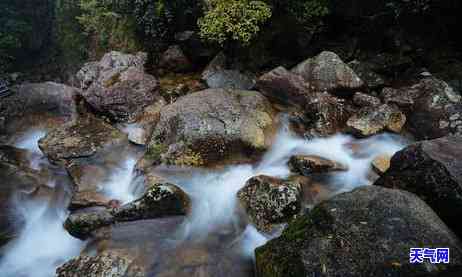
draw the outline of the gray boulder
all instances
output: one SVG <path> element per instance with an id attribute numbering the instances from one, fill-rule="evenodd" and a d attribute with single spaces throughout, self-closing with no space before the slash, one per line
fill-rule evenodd
<path id="1" fill-rule="evenodd" d="M 113 51 L 107 54 L 97 63 L 88 63 L 77 73 L 77 77 L 83 90 L 81 94 L 85 99 L 95 110 L 108 116 L 115 121 L 120 122 L 134 122 L 146 107 L 162 99 L 159 92 L 159 83 L 155 77 L 144 72 L 144 64 L 147 58 L 145 53 L 139 53 L 135 55 L 125 54 Z"/>
<path id="2" fill-rule="evenodd" d="M 424 276 L 441 273 L 446 270 L 460 267 L 462 263 L 462 245 L 460 241 L 425 203 L 416 196 L 404 191 L 387 189 L 375 186 L 365 186 L 336 196 L 315 206 L 313 210 L 291 222 L 281 236 L 256 249 L 256 270 L 258 276 L 384 276 Z M 410 248 L 423 247 L 434 248 L 441 247 L 450 248 L 450 263 L 431 264 L 427 259 L 421 264 L 409 264 Z"/>
<path id="3" fill-rule="evenodd" d="M 358 90 L 364 86 L 364 82 L 360 79 L 358 75 L 333 52 L 323 51 L 318 56 L 306 60 L 296 66 L 292 70 L 293 73 L 301 75 L 308 83 L 312 89 L 320 92 L 324 91 L 333 92 L 341 94 L 349 93 L 355 90 Z"/>
<path id="4" fill-rule="evenodd" d="M 275 124 L 273 120 L 274 112 L 269 102 L 260 93 L 253 91 L 230 90 L 220 89 L 208 89 L 179 98 L 175 103 L 166 106 L 161 110 L 160 119 L 149 143 L 147 152 L 144 158 L 144 164 L 167 164 L 197 166 L 206 165 L 222 161 L 232 155 L 243 155 L 247 157 L 262 153 L 271 143 Z"/>
<path id="5" fill-rule="evenodd" d="M 395 188 L 409 191 L 414 193 L 430 205 L 446 224 L 451 227 L 461 236 L 462 230 L 459 223 L 462 212 L 462 138 L 454 136 L 450 136 L 432 140 L 419 142 L 409 146 L 398 152 L 392 157 L 390 167 L 375 184 L 376 185 L 391 188 Z"/>
<path id="6" fill-rule="evenodd" d="M 238 193 L 238 197 L 242 206 L 246 212 L 251 222 L 255 225 L 257 229 L 264 232 L 271 233 L 277 224 L 287 222 L 301 210 L 301 185 L 296 182 L 285 181 L 280 179 L 263 175 L 250 178 L 245 185 Z"/>

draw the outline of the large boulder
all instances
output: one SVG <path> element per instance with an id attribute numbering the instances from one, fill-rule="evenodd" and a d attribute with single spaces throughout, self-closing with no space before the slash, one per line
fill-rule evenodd
<path id="1" fill-rule="evenodd" d="M 341 94 L 350 93 L 363 87 L 364 83 L 352 69 L 346 64 L 333 52 L 323 51 L 318 56 L 306 60 L 296 66 L 292 70 L 293 73 L 301 75 L 308 83 L 312 89 L 320 92 L 325 91 Z"/>
<path id="2" fill-rule="evenodd" d="M 64 125 L 49 132 L 46 136 L 39 140 L 39 147 L 51 162 L 64 166 L 70 175 L 75 185 L 74 190 L 74 195 L 71 202 L 71 209 L 95 205 L 104 206 L 109 199 L 105 199 L 100 193 L 101 189 L 101 184 L 109 177 L 110 171 L 112 165 L 117 165 L 123 157 L 128 144 L 127 135 L 101 120 L 91 115 L 86 115 L 73 122 Z"/>
<path id="3" fill-rule="evenodd" d="M 449 134 L 453 134 L 462 135 L 462 105 L 461 96 L 455 91 L 445 82 L 435 78 L 431 77 L 422 79 L 417 85 L 412 86 L 410 89 L 419 92 L 417 97 L 414 101 L 413 109 L 408 118 L 408 126 L 411 132 L 419 139 L 432 139 L 442 137 Z"/>
<path id="4" fill-rule="evenodd" d="M 165 182 L 156 182 L 146 189 L 145 193 L 138 199 L 116 208 L 110 208 L 88 209 L 72 213 L 65 222 L 64 226 L 69 233 L 74 236 L 81 239 L 86 239 L 97 229 L 116 223 L 149 219 L 178 215 L 184 215 L 188 213 L 190 209 L 190 202 L 189 198 L 185 192 L 175 185 Z"/>
<path id="5" fill-rule="evenodd" d="M 390 167 L 379 180 L 376 181 L 375 185 L 406 190 L 414 193 L 429 204 L 434 210 L 448 225 L 456 230 L 458 234 L 462 234 L 462 229 L 459 223 L 462 213 L 462 137 L 450 136 L 428 141 L 424 141 L 411 145 L 395 154 L 392 158 Z"/>
<path id="6" fill-rule="evenodd" d="M 245 186 L 239 190 L 238 195 L 241 205 L 246 212 L 251 222 L 255 225 L 257 229 L 264 232 L 271 233 L 276 226 L 275 225 L 287 222 L 295 215 L 298 214 L 301 208 L 301 185 L 296 182 L 286 181 L 276 178 L 263 175 L 250 178 L 247 182 Z"/>
<path id="7" fill-rule="evenodd" d="M 351 132 L 355 134 L 363 137 L 373 135 L 383 131 L 391 131 L 396 133 L 400 133 L 406 121 L 406 116 L 398 109 L 394 106 L 384 104 L 377 107 L 371 106 L 366 107 L 362 108 L 359 112 L 348 119 L 347 123 L 346 123 Z"/>
<path id="8" fill-rule="evenodd" d="M 313 210 L 291 222 L 281 236 L 256 249 L 256 270 L 258 276 L 406 276 L 427 276 L 431 274 L 440 273 L 448 269 L 460 267 L 462 263 L 462 245 L 460 241 L 425 203 L 416 196 L 405 191 L 388 189 L 375 186 L 365 186 L 336 196 L 315 206 Z M 432 264 L 427 260 L 420 264 L 409 264 L 410 249 L 415 247 L 439 248 L 438 247 L 450 248 L 450 263 Z"/>
<path id="9" fill-rule="evenodd" d="M 159 83 L 155 77 L 144 72 L 144 64 L 146 61 L 146 54 L 142 53 L 135 55 L 125 54 L 113 51 L 107 54 L 97 63 L 88 63 L 77 73 L 77 77 L 83 90 L 81 94 L 85 99 L 95 110 L 108 116 L 113 120 L 119 122 L 133 122 L 140 116 L 146 107 L 162 99 L 159 90 Z"/>
<path id="10" fill-rule="evenodd" d="M 172 104 L 165 106 L 161 111 L 160 119 L 150 141 L 144 161 L 153 164 L 163 163 L 167 164 L 197 166 L 208 165 L 214 162 L 222 161 L 234 154 L 238 155 L 242 154 L 247 157 L 262 153 L 271 143 L 273 132 L 275 128 L 273 110 L 269 102 L 260 93 L 253 91 L 248 91 L 217 89 L 208 89 L 182 97 Z"/>
<path id="11" fill-rule="evenodd" d="M 289 104 L 301 107 L 305 105 L 314 94 L 312 93 L 310 88 L 303 78 L 302 76 L 293 73 L 282 67 L 277 67 L 259 78 L 256 85 L 259 90 L 267 97 L 276 102 L 284 104 Z"/>
<path id="12" fill-rule="evenodd" d="M 17 132 L 18 128 L 22 127 L 17 123 L 26 118 L 36 117 L 31 123 L 38 126 L 45 125 L 44 118 L 49 119 L 54 126 L 64 122 L 74 120 L 77 116 L 77 111 L 75 97 L 79 92 L 78 89 L 61 84 L 50 82 L 44 83 L 34 83 L 19 85 L 11 88 L 12 92 L 10 96 L 3 98 L 0 102 L 0 121 L 2 121 L 4 126 L 0 131 L 0 135 L 4 132 L 12 133 Z"/>

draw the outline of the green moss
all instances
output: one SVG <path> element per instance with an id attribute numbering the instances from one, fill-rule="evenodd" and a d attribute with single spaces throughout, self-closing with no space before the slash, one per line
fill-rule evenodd
<path id="1" fill-rule="evenodd" d="M 161 143 L 151 143 L 148 148 L 146 152 L 145 157 L 150 160 L 156 161 L 160 161 L 161 159 L 161 155 L 167 151 L 167 146 Z"/>
<path id="2" fill-rule="evenodd" d="M 188 166 L 197 167 L 201 166 L 205 163 L 204 162 L 200 154 L 193 151 L 189 149 L 187 149 L 183 154 L 177 157 L 176 158 L 173 162 L 174 165 L 181 166 Z"/>

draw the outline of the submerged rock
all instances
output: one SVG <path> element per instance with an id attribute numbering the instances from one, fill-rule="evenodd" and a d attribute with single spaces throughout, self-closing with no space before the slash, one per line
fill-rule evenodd
<path id="1" fill-rule="evenodd" d="M 288 163 L 290 170 L 295 173 L 305 176 L 308 176 L 314 173 L 325 173 L 335 171 L 344 171 L 348 170 L 348 167 L 340 163 L 317 156 L 311 155 L 297 155 L 291 157 Z"/>
<path id="2" fill-rule="evenodd" d="M 462 138 L 454 136 L 450 136 L 433 140 L 420 142 L 409 146 L 398 152 L 392 157 L 390 169 L 375 183 L 375 185 L 406 190 L 414 193 L 429 204 L 442 219 L 460 235 L 462 232 L 459 222 L 462 215 Z"/>
<path id="3" fill-rule="evenodd" d="M 87 63 L 77 74 L 77 78 L 80 82 L 83 90 L 81 94 L 85 99 L 95 110 L 108 116 L 115 121 L 120 122 L 134 122 L 146 107 L 162 99 L 159 92 L 159 84 L 155 77 L 144 72 L 144 64 L 146 61 L 146 54 L 142 53 L 135 55 L 125 54 L 114 51 L 106 54 L 98 63 Z"/>
<path id="4" fill-rule="evenodd" d="M 359 89 L 364 86 L 364 83 L 352 69 L 346 64 L 333 52 L 324 51 L 317 56 L 306 60 L 293 68 L 291 72 L 301 75 L 306 81 L 312 89 L 319 92 L 326 91 L 333 93 L 343 94 Z"/>
<path id="5" fill-rule="evenodd" d="M 261 175 L 252 178 L 247 181 L 245 186 L 238 192 L 238 197 L 242 206 L 246 212 L 251 222 L 261 231 L 271 233 L 275 225 L 287 222 L 295 215 L 298 214 L 301 208 L 301 186 L 296 182 L 286 181 L 272 177 Z"/>
<path id="6" fill-rule="evenodd" d="M 143 164 L 167 164 L 193 166 L 209 165 L 215 162 L 219 162 L 233 155 L 251 156 L 262 153 L 270 144 L 275 126 L 273 109 L 268 101 L 260 93 L 253 91 L 227 90 L 221 89 L 208 89 L 179 98 L 176 102 L 162 108 L 159 122 L 151 138 Z"/>
<path id="7" fill-rule="evenodd" d="M 347 122 L 347 125 L 353 133 L 362 136 L 368 136 L 373 135 L 386 130 L 391 131 L 396 133 L 400 133 L 406 121 L 406 116 L 400 111 L 394 107 L 385 104 L 377 107 L 366 107 L 362 109 L 356 114 L 349 118 Z"/>
<path id="8" fill-rule="evenodd" d="M 116 208 L 109 208 L 89 209 L 72 213 L 65 222 L 64 227 L 71 235 L 81 239 L 86 239 L 97 229 L 116 223 L 127 221 L 132 221 L 178 215 L 184 215 L 188 213 L 190 209 L 190 200 L 186 193 L 176 186 L 167 182 L 161 183 L 157 182 L 150 185 L 147 189 L 143 196 L 136 200 Z"/>
<path id="9" fill-rule="evenodd" d="M 365 186 L 336 196 L 315 206 L 313 210 L 291 222 L 279 237 L 256 249 L 256 270 L 258 276 L 384 276 L 419 276 L 440 273 L 448 269 L 460 267 L 462 263 L 462 245 L 459 240 L 427 205 L 415 195 L 404 191 L 387 189 L 374 186 Z M 423 246 L 431 248 L 450 247 L 451 264 L 432 264 L 427 260 L 421 264 L 409 264 L 409 249 Z"/>

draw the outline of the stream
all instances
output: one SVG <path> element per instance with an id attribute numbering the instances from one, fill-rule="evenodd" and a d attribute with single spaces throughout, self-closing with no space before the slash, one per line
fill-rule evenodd
<path id="1" fill-rule="evenodd" d="M 249 178 L 262 174 L 286 179 L 290 174 L 287 164 L 290 157 L 297 154 L 311 154 L 334 160 L 348 166 L 348 171 L 328 174 L 326 178 L 333 194 L 348 191 L 358 186 L 372 184 L 369 177 L 371 162 L 377 155 L 385 154 L 391 155 L 403 148 L 406 142 L 396 135 L 382 134 L 369 138 L 360 140 L 344 134 L 338 134 L 329 138 L 303 139 L 292 134 L 287 127 L 282 127 L 271 147 L 258 164 L 248 164 L 232 165 L 217 169 L 200 169 L 169 167 L 157 167 L 156 173 L 171 182 L 178 185 L 192 198 L 192 211 L 170 234 L 159 239 L 167 241 L 169 246 L 163 249 L 166 258 L 175 254 L 173 250 L 186 244 L 205 244 L 209 248 L 232 252 L 232 262 L 250 264 L 250 269 L 239 271 L 242 276 L 251 275 L 254 249 L 272 238 L 258 232 L 255 228 L 244 221 L 237 210 L 238 203 L 236 195 Z M 58 176 L 47 184 L 52 193 L 37 197 L 23 197 L 19 194 L 12 198 L 15 208 L 11 213 L 18 222 L 22 222 L 19 235 L 0 250 L 0 272 L 2 277 L 53 277 L 57 267 L 80 254 L 84 249 L 87 254 L 95 253 L 90 250 L 92 242 L 78 240 L 69 235 L 62 226 L 68 214 L 67 207 L 70 200 L 69 182 L 58 169 L 53 176 Z M 134 154 L 127 157 L 114 169 L 104 189 L 104 194 L 123 203 L 127 203 L 137 198 L 133 171 L 139 155 Z M 33 169 L 50 166 L 39 150 L 37 142 L 46 132 L 39 130 L 32 130 L 16 140 L 15 146 L 32 152 L 30 163 Z M 172 261 L 164 258 L 151 269 L 154 276 L 172 265 Z"/>

